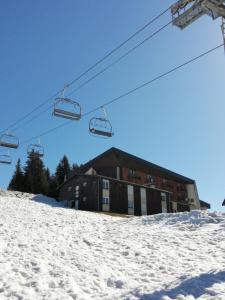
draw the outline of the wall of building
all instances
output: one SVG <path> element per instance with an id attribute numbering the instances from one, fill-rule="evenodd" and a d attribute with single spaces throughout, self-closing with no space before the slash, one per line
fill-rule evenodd
<path id="1" fill-rule="evenodd" d="M 73 208 L 74 207 L 75 207 L 82 210 L 93 211 L 98 211 L 99 209 L 99 188 L 98 177 L 82 175 L 78 175 L 80 176 L 76 176 L 65 184 L 60 188 L 59 200 L 67 200 L 68 202 L 68 206 Z"/>
<path id="2" fill-rule="evenodd" d="M 179 211 L 185 211 L 189 210 L 189 206 L 174 202 L 170 193 L 164 191 L 135 184 L 105 177 L 86 175 L 78 175 L 63 185 L 60 191 L 60 200 L 68 200 L 69 207 L 75 207 L 73 208 L 89 211 L 101 211 L 125 214 L 136 215 L 136 216 L 147 215 L 162 213 L 167 213 Z"/>
<path id="3" fill-rule="evenodd" d="M 131 175 L 131 169 L 125 167 L 123 168 L 122 169 L 122 178 L 123 180 L 138 184 L 143 185 L 149 184 L 151 182 L 156 188 L 166 190 L 173 193 L 173 201 L 179 202 L 184 200 L 184 199 L 188 197 L 186 184 L 179 182 L 176 181 L 172 179 L 165 178 L 165 175 L 154 175 L 154 171 L 149 169 L 149 173 L 137 170 L 134 170 L 136 174 L 135 175 Z"/>

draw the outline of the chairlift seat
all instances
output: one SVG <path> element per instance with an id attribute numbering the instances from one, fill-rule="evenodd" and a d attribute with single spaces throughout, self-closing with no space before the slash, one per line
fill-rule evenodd
<path id="1" fill-rule="evenodd" d="M 81 107 L 79 103 L 68 98 L 56 98 L 55 100 L 53 114 L 55 116 L 65 118 L 71 120 L 75 120 L 77 121 L 81 119 Z M 66 108 L 69 108 L 67 109 L 62 108 L 62 106 L 60 105 L 66 105 Z"/>
<path id="2" fill-rule="evenodd" d="M 12 158 L 8 155 L 0 155 L 0 163 L 3 164 L 11 164 L 12 162 Z"/>
<path id="3" fill-rule="evenodd" d="M 33 153 L 35 154 L 33 155 L 38 155 L 40 158 L 44 156 L 44 150 L 43 146 L 42 146 L 38 144 L 32 144 L 28 146 L 27 150 L 27 154 L 30 155 Z"/>
<path id="4" fill-rule="evenodd" d="M 9 142 L 0 141 L 0 146 L 4 147 L 9 148 L 17 149 L 18 148 L 18 144 L 8 143 Z"/>
<path id="5" fill-rule="evenodd" d="M 112 137 L 113 135 L 112 126 L 109 120 L 105 118 L 95 118 L 95 117 L 91 119 L 89 123 L 89 132 L 93 134 L 105 137 Z"/>
<path id="6" fill-rule="evenodd" d="M 55 108 L 53 112 L 53 115 L 56 116 L 72 120 L 80 120 L 81 118 L 81 114 L 79 113 L 75 113 L 60 109 L 56 108 Z"/>
<path id="7" fill-rule="evenodd" d="M 1 134 L 0 141 L 0 146 L 3 147 L 17 149 L 19 146 L 19 139 L 17 137 L 10 134 L 3 134 L 2 136 Z"/>
<path id="8" fill-rule="evenodd" d="M 90 132 L 97 135 L 101 135 L 107 137 L 112 137 L 113 135 L 113 133 L 112 132 L 108 132 L 100 130 L 93 128 L 92 129 L 91 127 Z"/>

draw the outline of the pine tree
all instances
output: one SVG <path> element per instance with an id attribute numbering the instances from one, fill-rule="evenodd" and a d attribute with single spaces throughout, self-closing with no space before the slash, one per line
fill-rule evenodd
<path id="1" fill-rule="evenodd" d="M 58 188 L 58 184 L 57 180 L 55 176 L 51 176 L 49 181 L 49 185 L 48 196 L 53 198 L 56 199 L 58 198 L 59 193 Z"/>
<path id="2" fill-rule="evenodd" d="M 72 170 L 73 174 L 78 174 L 79 172 L 79 168 L 80 170 L 81 165 L 79 165 L 76 163 L 75 162 L 72 166 Z"/>
<path id="3" fill-rule="evenodd" d="M 16 165 L 16 169 L 10 182 L 8 188 L 9 190 L 20 191 L 25 191 L 24 180 L 24 174 L 21 168 L 21 162 L 19 158 Z"/>
<path id="4" fill-rule="evenodd" d="M 56 174 L 55 172 L 57 183 L 58 181 L 58 185 L 61 185 L 68 177 L 71 171 L 71 170 L 70 166 L 69 161 L 66 155 L 64 155 L 62 159 L 60 161 L 56 169 Z"/>
<path id="5" fill-rule="evenodd" d="M 37 153 L 33 151 L 29 154 L 26 164 L 25 169 L 25 176 L 24 174 L 26 192 L 37 194 L 41 193 L 46 195 L 48 192 L 48 185 L 49 185 L 45 167 L 43 162 L 40 157 L 38 153 Z"/>

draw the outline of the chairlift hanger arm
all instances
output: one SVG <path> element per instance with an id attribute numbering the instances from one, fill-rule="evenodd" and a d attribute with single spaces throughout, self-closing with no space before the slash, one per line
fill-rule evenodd
<path id="1" fill-rule="evenodd" d="M 180 13 L 179 12 L 179 10 L 186 8 L 187 5 L 195 1 L 196 0 L 180 0 L 178 1 L 174 4 L 171 6 L 171 10 L 172 14 Z"/>
<path id="2" fill-rule="evenodd" d="M 204 15 L 208 15 L 215 19 L 221 16 L 225 18 L 225 0 L 180 0 L 173 5 L 171 6 L 171 10 L 173 21 L 173 25 L 177 26 L 182 29 L 183 29 L 195 21 L 199 18 Z M 187 6 L 188 4 L 192 4 L 192 6 L 183 11 Z"/>

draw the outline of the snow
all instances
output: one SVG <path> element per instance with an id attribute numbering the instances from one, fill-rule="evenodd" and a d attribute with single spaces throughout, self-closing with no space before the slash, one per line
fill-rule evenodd
<path id="1" fill-rule="evenodd" d="M 71 210 L 52 199 L 42 196 L 0 191 L 0 299 L 23 300 L 56 299 L 60 300 L 83 299 L 169 300 L 174 299 L 181 300 L 206 299 L 225 300 L 225 216 L 219 213 L 212 213 L 196 211 L 190 213 L 164 214 L 152 216 L 124 218 L 108 216 L 101 214 Z"/>

